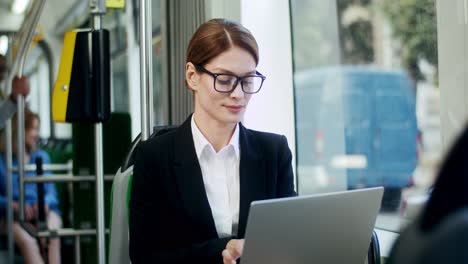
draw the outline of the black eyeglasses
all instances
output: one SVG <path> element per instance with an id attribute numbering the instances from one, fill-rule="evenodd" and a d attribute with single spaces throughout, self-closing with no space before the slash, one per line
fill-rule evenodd
<path id="1" fill-rule="evenodd" d="M 224 73 L 213 73 L 207 70 L 201 65 L 197 64 L 195 66 L 197 70 L 206 73 L 210 75 L 214 78 L 214 89 L 219 92 L 224 93 L 230 93 L 234 91 L 240 81 L 241 87 L 243 92 L 247 94 L 254 94 L 259 92 L 261 88 L 266 77 L 257 71 L 256 70 L 256 74 L 242 76 L 240 77 L 232 74 Z"/>

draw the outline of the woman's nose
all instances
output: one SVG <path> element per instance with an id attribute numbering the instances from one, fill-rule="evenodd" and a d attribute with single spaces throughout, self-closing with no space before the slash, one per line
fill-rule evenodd
<path id="1" fill-rule="evenodd" d="M 233 91 L 232 91 L 230 95 L 232 96 L 230 97 L 240 98 L 244 97 L 244 93 L 242 89 L 241 82 L 238 82 L 236 86 Z"/>

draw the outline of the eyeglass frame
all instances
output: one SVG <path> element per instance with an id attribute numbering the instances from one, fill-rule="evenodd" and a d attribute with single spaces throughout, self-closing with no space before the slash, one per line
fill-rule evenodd
<path id="1" fill-rule="evenodd" d="M 266 76 L 262 75 L 260 72 L 256 71 L 255 75 L 251 74 L 243 76 L 238 76 L 233 74 L 227 73 L 214 73 L 206 69 L 201 65 L 199 64 L 195 64 L 195 68 L 199 71 L 207 74 L 213 77 L 214 82 L 213 83 L 213 87 L 215 91 L 222 93 L 232 93 L 237 87 L 240 81 L 242 91 L 246 94 L 254 94 L 258 93 L 261 89 L 266 78 Z M 235 77 L 236 79 L 235 85 L 233 85 L 232 89 L 227 91 L 221 91 L 216 89 L 216 81 L 218 76 L 228 76 Z M 257 91 L 253 92 L 246 92 L 243 87 L 243 79 L 247 78 L 248 77 L 260 77 L 262 81 L 261 80 L 260 86 Z"/>

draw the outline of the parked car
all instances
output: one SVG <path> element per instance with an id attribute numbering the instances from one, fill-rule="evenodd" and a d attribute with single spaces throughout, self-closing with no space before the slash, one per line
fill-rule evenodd
<path id="1" fill-rule="evenodd" d="M 348 189 L 378 186 L 385 186 L 384 207 L 395 209 L 399 204 L 402 188 L 411 185 L 413 172 L 418 162 L 417 151 L 418 132 L 415 107 L 415 94 L 412 83 L 404 71 L 393 71 L 357 66 L 341 66 L 301 72 L 295 80 L 297 136 L 298 140 L 298 165 L 303 167 L 310 164 L 323 166 L 328 176 L 332 178 L 331 182 L 344 181 Z"/>

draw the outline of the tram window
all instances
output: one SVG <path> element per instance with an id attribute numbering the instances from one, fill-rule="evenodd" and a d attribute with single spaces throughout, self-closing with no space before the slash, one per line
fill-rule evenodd
<path id="1" fill-rule="evenodd" d="M 129 112 L 130 110 L 128 98 L 129 98 L 128 80 L 128 74 L 127 45 L 126 23 L 125 22 L 126 17 L 123 10 L 115 9 L 117 10 L 109 10 L 103 17 L 103 21 L 104 27 L 110 31 L 110 52 L 112 67 L 112 112 Z"/>
<path id="2" fill-rule="evenodd" d="M 386 189 L 381 213 L 378 219 L 401 221 L 401 215 L 411 218 L 415 215 L 407 215 L 416 195 L 425 195 L 434 178 L 441 150 L 441 145 L 439 104 L 436 17 L 436 2 L 432 0 L 393 1 L 347 0 L 328 1 L 312 0 L 291 0 L 296 113 L 297 167 L 299 194 L 305 194 L 383 185 Z M 388 229 L 399 224 L 386 224 Z"/>

